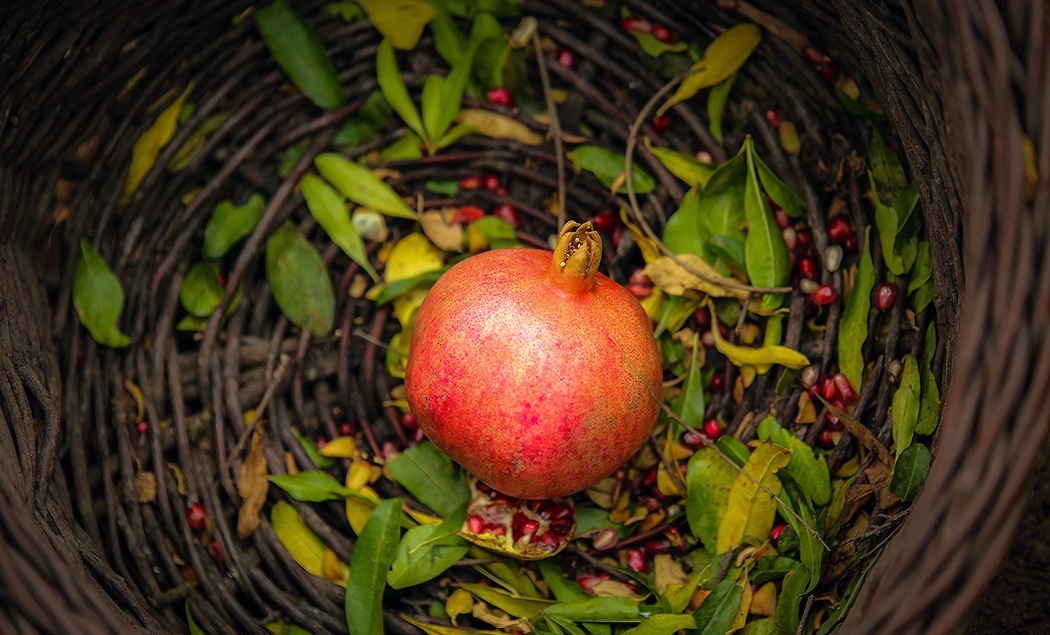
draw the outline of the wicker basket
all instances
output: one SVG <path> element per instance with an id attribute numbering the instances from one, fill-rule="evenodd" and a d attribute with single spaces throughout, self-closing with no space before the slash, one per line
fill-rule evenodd
<path id="1" fill-rule="evenodd" d="M 248 27 L 233 21 L 249 4 L 213 1 L 148 3 L 144 6 L 86 1 L 62 3 L 5 2 L 0 14 L 0 422 L 0 631 L 21 633 L 122 633 L 171 631 L 180 627 L 181 593 L 142 581 L 180 573 L 151 540 L 190 540 L 185 528 L 172 521 L 177 505 L 144 506 L 134 513 L 118 501 L 134 472 L 128 427 L 112 420 L 108 403 L 120 397 L 110 378 L 168 378 L 145 398 L 151 420 L 173 417 L 179 422 L 170 440 L 185 465 L 203 459 L 191 450 L 186 413 L 155 399 L 196 374 L 201 391 L 222 389 L 217 378 L 248 356 L 272 370 L 276 353 L 306 356 L 306 338 L 283 351 L 264 341 L 226 349 L 226 355 L 181 360 L 165 354 L 190 234 L 179 230 L 201 214 L 196 204 L 174 205 L 204 170 L 212 170 L 197 201 L 236 178 L 253 181 L 252 157 L 319 131 L 330 133 L 375 86 L 369 69 L 377 38 L 367 24 L 342 25 L 308 2 L 301 11 L 316 18 L 352 92 L 350 105 L 292 129 L 284 121 L 305 103 L 301 96 L 277 93 L 283 79 L 258 43 L 242 48 Z M 1045 2 L 819 0 L 790 6 L 777 2 L 739 3 L 743 19 L 776 18 L 763 26 L 811 38 L 871 87 L 896 131 L 919 189 L 936 267 L 936 314 L 946 350 L 944 411 L 932 471 L 909 516 L 885 547 L 840 633 L 957 633 L 975 599 L 992 577 L 1020 517 L 1027 475 L 1048 431 L 1050 288 L 1050 217 L 1036 212 L 1050 204 L 1050 129 L 1042 87 L 1050 85 L 1050 46 Z M 224 165 L 195 166 L 177 175 L 151 170 L 130 207 L 118 203 L 132 143 L 151 121 L 142 114 L 190 80 L 211 100 L 198 103 L 197 122 L 220 102 L 234 114 L 224 129 L 251 129 Z M 254 549 L 227 552 L 231 576 L 203 575 L 193 606 L 203 623 L 242 632 L 259 618 L 246 607 L 266 606 L 336 631 L 341 621 L 297 602 L 263 571 L 281 566 L 272 535 L 263 534 Z M 120 274 L 128 292 L 126 331 L 151 343 L 128 356 L 98 348 L 78 326 L 68 298 L 81 236 L 91 236 Z M 603 26 L 619 18 L 613 1 L 596 10 L 574 0 L 522 0 L 523 11 L 541 17 L 541 31 L 598 66 L 623 35 Z M 790 43 L 774 39 L 754 70 L 809 132 L 843 115 L 835 102 L 804 101 L 811 75 L 779 74 L 778 62 L 793 56 Z M 725 19 L 712 2 L 624 3 L 698 35 L 710 36 L 706 23 Z M 625 130 L 631 120 L 582 84 L 576 87 L 612 129 Z M 211 507 L 227 484 L 204 482 L 188 473 L 186 488 Z M 295 177 L 273 189 L 264 223 L 280 218 Z M 1024 138 L 1033 142 L 1039 177 L 1034 193 L 1025 191 Z M 248 244 L 234 276 L 258 276 L 250 257 L 260 244 Z M 343 602 L 324 587 L 305 590 L 319 607 Z M 626 69 L 642 78 L 638 92 L 653 93 L 659 86 L 644 69 Z M 185 126 L 156 164 L 164 165 L 194 126 Z M 243 314 L 230 324 L 235 334 L 258 317 Z M 370 377 L 352 390 L 371 390 L 381 378 Z M 593 35 L 587 42 L 576 39 L 575 23 Z M 188 551 L 199 572 L 201 550 Z M 278 345 L 287 323 L 273 327 Z M 216 394 L 219 421 L 226 395 Z M 511 152 L 500 169 L 514 169 Z M 377 356 L 375 346 L 353 353 Z M 148 451 L 161 457 L 160 440 Z"/>

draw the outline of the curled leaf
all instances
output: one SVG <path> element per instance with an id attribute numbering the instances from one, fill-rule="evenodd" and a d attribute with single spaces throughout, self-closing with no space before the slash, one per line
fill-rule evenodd
<path id="1" fill-rule="evenodd" d="M 621 208 L 620 213 L 621 220 L 628 230 L 634 243 L 638 246 L 646 263 L 650 263 L 656 260 L 660 257 L 660 250 L 656 242 L 652 239 L 637 225 L 633 223 L 627 212 L 626 208 Z"/>
<path id="2" fill-rule="evenodd" d="M 518 120 L 503 114 L 483 109 L 468 108 L 460 111 L 454 119 L 458 123 L 470 127 L 477 132 L 490 138 L 512 140 L 531 146 L 541 145 L 544 140 L 543 135 L 529 128 Z"/>
<path id="3" fill-rule="evenodd" d="M 682 82 L 674 94 L 659 110 L 657 114 L 662 115 L 672 106 L 696 95 L 701 89 L 715 85 L 733 75 L 745 62 L 761 41 L 761 34 L 757 26 L 745 23 L 736 25 L 728 29 L 718 36 L 705 50 L 703 57 L 691 67 L 690 73 Z"/>
<path id="4" fill-rule="evenodd" d="M 422 213 L 419 220 L 421 229 L 435 246 L 444 250 L 461 252 L 464 248 L 464 230 L 461 224 L 453 220 L 457 212 L 456 208 L 448 208 L 441 210 L 430 210 Z"/>
<path id="5" fill-rule="evenodd" d="M 918 419 L 920 404 L 920 374 L 915 356 L 909 354 L 904 356 L 902 373 L 899 385 L 894 394 L 891 405 L 892 431 L 897 459 L 911 445 Z"/>
<path id="6" fill-rule="evenodd" d="M 122 195 L 121 202 L 127 202 L 137 190 L 143 179 L 154 165 L 161 150 L 170 142 L 174 135 L 178 124 L 179 115 L 185 102 L 193 87 L 192 83 L 180 96 L 161 112 L 151 126 L 144 131 L 135 142 L 132 149 L 132 158 Z"/>
<path id="7" fill-rule="evenodd" d="M 717 328 L 712 328 L 712 335 L 715 340 L 716 349 L 730 360 L 736 366 L 753 366 L 759 374 L 764 374 L 769 371 L 772 366 L 778 364 L 787 368 L 800 369 L 810 364 L 809 359 L 799 351 L 780 345 L 765 345 L 757 348 L 741 346 L 729 342 L 722 338 Z"/>
<path id="8" fill-rule="evenodd" d="M 655 285 L 670 295 L 684 295 L 688 290 L 704 293 L 714 297 L 730 297 L 743 300 L 749 296 L 748 291 L 729 285 L 738 285 L 737 281 L 722 274 L 700 257 L 691 253 L 685 253 L 675 257 L 686 265 L 705 274 L 707 278 L 701 278 L 688 270 L 671 257 L 661 257 L 647 264 L 643 271 L 650 277 Z"/>
<path id="9" fill-rule="evenodd" d="M 200 262 L 193 266 L 187 273 L 180 290 L 180 301 L 187 312 L 196 317 L 202 318 L 207 317 L 221 304 L 224 294 L 224 290 L 220 281 L 220 276 L 218 268 L 214 263 Z"/>

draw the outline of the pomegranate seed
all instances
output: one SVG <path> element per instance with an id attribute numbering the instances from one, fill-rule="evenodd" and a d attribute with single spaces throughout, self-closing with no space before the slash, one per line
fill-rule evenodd
<path id="1" fill-rule="evenodd" d="M 502 536 L 506 535 L 506 528 L 504 525 L 497 523 L 489 523 L 484 526 L 484 531 L 490 532 L 497 536 Z"/>
<path id="2" fill-rule="evenodd" d="M 803 369 L 800 378 L 802 385 L 807 388 L 811 388 L 816 385 L 819 380 L 819 369 L 816 364 L 811 364 Z"/>
<path id="3" fill-rule="evenodd" d="M 833 432 L 837 432 L 842 430 L 844 426 L 837 416 L 833 415 L 829 415 L 826 419 L 826 430 Z"/>
<path id="4" fill-rule="evenodd" d="M 841 267 L 844 251 L 841 245 L 830 245 L 825 251 L 824 258 L 825 266 L 828 271 L 833 273 Z"/>
<path id="5" fill-rule="evenodd" d="M 348 422 L 345 422 L 340 425 L 340 434 L 343 436 L 350 436 L 354 434 L 354 427 L 352 423 Z M 402 417 L 402 426 L 404 420 Z"/>
<path id="6" fill-rule="evenodd" d="M 774 128 L 778 128 L 780 123 L 780 114 L 778 109 L 774 107 L 770 107 L 765 110 L 764 113 L 765 118 L 770 125 Z"/>
<path id="7" fill-rule="evenodd" d="M 802 48 L 802 55 L 806 62 L 808 62 L 812 67 L 817 68 L 820 64 L 824 62 L 824 53 L 818 48 L 812 44 L 808 44 Z"/>
<path id="8" fill-rule="evenodd" d="M 573 527 L 574 520 L 570 517 L 565 517 L 563 518 L 559 518 L 554 520 L 550 523 L 548 531 L 556 536 L 565 537 Z"/>
<path id="9" fill-rule="evenodd" d="M 494 105 L 501 106 L 508 108 L 513 108 L 515 104 L 515 101 L 510 91 L 505 87 L 499 87 L 488 90 L 487 97 L 488 102 Z"/>
<path id="10" fill-rule="evenodd" d="M 897 286 L 891 282 L 883 282 L 876 287 L 874 296 L 876 306 L 882 311 L 887 311 L 892 307 L 896 299 L 897 293 Z"/>
<path id="11" fill-rule="evenodd" d="M 644 508 L 650 512 L 654 512 L 661 507 L 660 503 L 654 497 L 648 496 L 639 496 L 637 500 L 638 506 Z"/>
<path id="12" fill-rule="evenodd" d="M 615 228 L 609 238 L 612 246 L 614 249 L 618 247 L 622 238 L 624 230 L 623 225 Z"/>
<path id="13" fill-rule="evenodd" d="M 835 302 L 837 298 L 837 295 L 833 287 L 829 284 L 823 284 L 815 291 L 809 295 L 809 299 L 817 306 L 827 306 Z"/>
<path id="14" fill-rule="evenodd" d="M 808 295 L 815 292 L 820 288 L 820 284 L 813 280 L 808 278 L 805 278 L 799 281 L 799 287 L 802 292 Z"/>
<path id="15" fill-rule="evenodd" d="M 501 196 L 505 197 L 509 195 L 509 190 L 506 186 L 501 186 L 495 190 L 496 193 L 500 196 Z"/>
<path id="16" fill-rule="evenodd" d="M 640 284 L 651 285 L 652 281 L 650 277 L 644 273 L 642 269 L 636 267 L 629 278 L 629 284 Z"/>
<path id="17" fill-rule="evenodd" d="M 820 394 L 829 402 L 833 401 L 839 397 L 838 387 L 833 376 L 828 376 L 822 379 L 820 386 Z"/>
<path id="18" fill-rule="evenodd" d="M 818 438 L 818 444 L 823 448 L 828 449 L 833 448 L 835 444 L 832 431 L 826 428 L 822 430 Z"/>
<path id="19" fill-rule="evenodd" d="M 828 60 L 824 60 L 819 66 L 817 70 L 828 85 L 834 85 L 839 77 L 839 70 L 836 64 L 832 61 Z"/>
<path id="20" fill-rule="evenodd" d="M 143 435 L 147 433 L 150 429 L 150 425 L 147 421 L 143 420 L 144 421 L 139 421 L 136 425 L 136 430 L 138 434 Z"/>
<path id="21" fill-rule="evenodd" d="M 858 242 L 857 238 L 855 234 L 851 234 L 842 242 L 842 246 L 845 252 L 851 254 L 856 254 L 858 249 Z"/>
<path id="22" fill-rule="evenodd" d="M 791 224 L 791 220 L 789 216 L 783 210 L 779 208 L 775 208 L 774 214 L 778 226 L 781 230 L 788 228 Z"/>
<path id="23" fill-rule="evenodd" d="M 707 164 L 714 164 L 715 160 L 713 155 L 709 152 L 705 150 L 700 150 L 694 154 L 698 161 Z"/>
<path id="24" fill-rule="evenodd" d="M 840 396 L 845 403 L 846 404 L 852 403 L 857 397 L 857 394 L 850 381 L 843 373 L 838 373 L 833 376 L 833 380 Z M 843 406 L 840 410 L 846 410 Z"/>
<path id="25" fill-rule="evenodd" d="M 484 176 L 482 182 L 482 186 L 485 190 L 494 191 L 498 190 L 501 186 L 501 180 L 498 174 L 489 173 Z"/>
<path id="26" fill-rule="evenodd" d="M 187 522 L 193 530 L 198 531 L 203 529 L 208 518 L 208 513 L 202 503 L 195 501 L 186 508 L 186 516 Z"/>
<path id="27" fill-rule="evenodd" d="M 472 222 L 486 215 L 483 209 L 473 206 L 460 206 L 453 215 L 453 219 L 455 222 L 466 223 Z"/>
<path id="28" fill-rule="evenodd" d="M 621 22 L 621 26 L 624 30 L 634 32 L 642 32 L 649 33 L 652 29 L 652 25 L 646 20 L 632 16 L 622 18 Z"/>
<path id="29" fill-rule="evenodd" d="M 476 534 L 481 534 L 485 524 L 483 519 L 477 515 L 470 515 L 467 520 L 468 528 L 471 533 Z"/>
<path id="30" fill-rule="evenodd" d="M 706 306 L 698 309 L 694 312 L 694 317 L 701 328 L 706 329 L 710 327 L 711 323 L 711 315 L 709 310 Z"/>
<path id="31" fill-rule="evenodd" d="M 712 441 L 716 441 L 722 436 L 723 432 L 722 426 L 717 419 L 709 418 L 703 422 L 703 431 Z"/>
<path id="32" fill-rule="evenodd" d="M 721 392 L 724 388 L 724 377 L 721 372 L 716 372 L 711 376 L 708 387 L 710 391 L 715 392 Z"/>
<path id="33" fill-rule="evenodd" d="M 903 366 L 900 360 L 894 359 L 889 365 L 888 371 L 892 381 L 895 383 L 900 379 L 903 370 Z"/>
<path id="34" fill-rule="evenodd" d="M 516 540 L 520 539 L 522 536 L 535 534 L 539 527 L 538 521 L 530 518 L 521 512 L 516 512 L 513 517 L 512 521 L 513 537 Z"/>
<path id="35" fill-rule="evenodd" d="M 689 430 L 687 430 L 682 436 L 681 441 L 687 448 L 696 449 L 701 447 L 706 444 L 700 433 Z"/>
<path id="36" fill-rule="evenodd" d="M 683 548 L 686 546 L 680 531 L 677 526 L 670 526 L 664 533 L 664 535 L 670 542 L 673 548 Z"/>
<path id="37" fill-rule="evenodd" d="M 557 503 L 550 509 L 549 514 L 551 519 L 557 519 L 569 517 L 573 514 L 573 510 L 571 506 L 565 503 Z"/>
<path id="38" fill-rule="evenodd" d="M 676 40 L 676 36 L 664 25 L 657 23 L 652 25 L 651 30 L 651 34 L 658 40 L 664 43 L 671 43 Z"/>
<path id="39" fill-rule="evenodd" d="M 650 286 L 639 284 L 630 284 L 625 288 L 638 299 L 644 299 L 650 296 L 652 292 L 652 288 Z"/>
<path id="40" fill-rule="evenodd" d="M 848 217 L 844 214 L 840 214 L 831 218 L 828 223 L 828 233 L 829 241 L 834 244 L 841 244 L 846 238 L 854 233 L 852 225 Z"/>
<path id="41" fill-rule="evenodd" d="M 226 277 L 222 274 L 218 274 L 218 278 L 217 279 L 220 286 L 220 287 L 225 288 L 227 283 Z"/>
<path id="42" fill-rule="evenodd" d="M 642 549 L 635 548 L 628 550 L 626 567 L 635 572 L 648 572 L 648 564 L 646 560 L 645 554 Z"/>
<path id="43" fill-rule="evenodd" d="M 796 229 L 797 248 L 800 250 L 805 250 L 810 248 L 812 244 L 812 234 L 808 228 Z"/>
<path id="44" fill-rule="evenodd" d="M 786 527 L 786 524 L 777 524 L 770 530 L 769 538 L 772 544 L 776 546 L 780 539 Z"/>
<path id="45" fill-rule="evenodd" d="M 737 11 L 739 8 L 739 0 L 717 0 L 716 5 L 721 9 L 727 11 Z"/>
<path id="46" fill-rule="evenodd" d="M 422 429 L 418 429 L 414 432 L 413 439 L 413 444 L 417 444 L 423 441 L 425 437 L 425 435 Z"/>
<path id="47" fill-rule="evenodd" d="M 792 255 L 797 245 L 797 234 L 795 229 L 789 226 L 782 229 L 782 233 L 785 243 Z"/>
<path id="48" fill-rule="evenodd" d="M 562 48 L 557 55 L 557 61 L 563 66 L 571 69 L 576 67 L 577 61 L 574 53 L 569 49 Z"/>
<path id="49" fill-rule="evenodd" d="M 804 279 L 815 280 L 817 276 L 817 264 L 815 259 L 811 256 L 807 256 L 798 260 L 797 266 L 800 277 Z M 796 241 L 798 238 L 798 233 L 796 233 Z"/>
<path id="50" fill-rule="evenodd" d="M 486 484 L 480 481 L 478 481 L 476 486 L 479 492 L 487 495 L 491 495 L 495 490 Z"/>
<path id="51" fill-rule="evenodd" d="M 585 592 L 593 594 L 595 585 L 608 578 L 591 575 L 582 575 L 577 578 L 576 581 Z"/>
<path id="52" fill-rule="evenodd" d="M 519 228 L 521 224 L 521 219 L 515 207 L 509 204 L 502 204 L 493 209 L 493 216 L 497 217 L 505 221 L 515 229 Z"/>
<path id="53" fill-rule="evenodd" d="M 415 416 L 411 412 L 407 412 L 401 415 L 400 422 L 403 428 L 410 431 L 414 431 L 418 429 L 418 422 Z"/>
<path id="54" fill-rule="evenodd" d="M 480 188 L 482 184 L 481 176 L 475 175 L 463 177 L 459 181 L 459 188 L 463 190 L 476 190 Z"/>
<path id="55" fill-rule="evenodd" d="M 603 211 L 593 216 L 591 220 L 593 226 L 595 230 L 606 234 L 610 234 L 622 224 L 618 217 L 607 211 Z"/>
<path id="56" fill-rule="evenodd" d="M 605 550 L 612 546 L 618 542 L 618 535 L 616 529 L 613 527 L 607 527 L 597 533 L 592 540 L 592 545 L 595 550 Z"/>
<path id="57" fill-rule="evenodd" d="M 654 117 L 651 120 L 652 127 L 658 132 L 663 132 L 669 129 L 671 125 L 671 121 L 669 116 L 663 115 L 664 116 Z"/>
<path id="58" fill-rule="evenodd" d="M 643 482 L 646 487 L 651 487 L 655 486 L 657 479 L 657 469 L 654 467 L 649 470 L 645 475 Z"/>
<path id="59" fill-rule="evenodd" d="M 224 550 L 221 544 L 218 540 L 213 540 L 208 549 L 209 553 L 217 563 L 221 573 L 224 574 L 226 570 L 225 565 L 225 559 Z"/>
<path id="60" fill-rule="evenodd" d="M 654 537 L 645 542 L 643 546 L 644 551 L 650 558 L 656 555 L 669 553 L 672 549 L 671 541 L 666 538 L 662 537 Z"/>
<path id="61" fill-rule="evenodd" d="M 561 538 L 552 532 L 548 531 L 548 532 L 541 534 L 539 538 L 541 543 L 553 549 L 558 548 L 562 543 Z"/>
<path id="62" fill-rule="evenodd" d="M 324 447 L 328 444 L 329 439 L 323 435 L 319 435 L 315 438 L 315 442 L 319 449 Z"/>

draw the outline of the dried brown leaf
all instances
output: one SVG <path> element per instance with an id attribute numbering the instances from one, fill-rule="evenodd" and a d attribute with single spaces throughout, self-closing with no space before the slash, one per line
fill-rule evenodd
<path id="1" fill-rule="evenodd" d="M 154 472 L 140 472 L 135 475 L 134 484 L 138 503 L 150 503 L 154 501 L 157 493 L 156 478 Z"/>
<path id="2" fill-rule="evenodd" d="M 463 244 L 464 230 L 462 225 L 451 220 L 452 216 L 455 212 L 455 208 L 447 208 L 442 210 L 433 210 L 424 212 L 420 215 L 419 222 L 425 234 L 434 245 L 443 250 L 461 252 L 464 248 Z"/>
<path id="3" fill-rule="evenodd" d="M 883 509 L 899 502 L 899 498 L 888 488 L 892 479 L 895 461 L 892 454 L 875 436 L 868 428 L 854 418 L 836 408 L 822 397 L 817 395 L 831 414 L 837 416 L 844 426 L 857 440 L 860 445 L 874 455 L 864 471 L 868 481 L 874 488 L 875 495 Z"/>
<path id="4" fill-rule="evenodd" d="M 237 532 L 239 539 L 244 540 L 251 536 L 260 523 L 259 514 L 265 502 L 269 485 L 266 459 L 263 441 L 263 423 L 261 419 L 256 425 L 248 454 L 238 473 L 237 482 L 238 492 L 242 499 L 242 504 L 238 512 Z"/>
<path id="5" fill-rule="evenodd" d="M 731 297 L 743 300 L 749 296 L 748 291 L 732 286 L 740 284 L 735 280 L 723 275 L 696 254 L 682 254 L 675 257 L 686 265 L 703 273 L 707 279 L 695 275 L 670 257 L 659 258 L 646 265 L 644 271 L 658 288 L 671 295 L 685 295 L 686 291 L 698 291 L 714 297 Z"/>

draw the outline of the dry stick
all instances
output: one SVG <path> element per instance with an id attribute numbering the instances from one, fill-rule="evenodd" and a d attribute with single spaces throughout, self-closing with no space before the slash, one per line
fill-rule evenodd
<path id="1" fill-rule="evenodd" d="M 655 233 L 640 210 L 631 177 L 633 153 L 636 146 L 639 130 L 656 104 L 679 83 L 688 76 L 699 71 L 691 71 L 690 73 L 682 74 L 669 81 L 654 94 L 641 110 L 630 128 L 626 144 L 624 179 L 632 215 L 649 239 L 653 241 L 662 252 L 671 258 L 673 262 L 687 271 L 705 281 L 718 286 L 760 294 L 773 293 L 789 293 L 792 289 L 788 287 L 761 288 L 736 282 L 730 279 L 716 278 L 688 264 L 668 249 Z"/>
<path id="2" fill-rule="evenodd" d="M 566 199 L 565 160 L 563 150 L 561 126 L 552 94 L 549 76 L 545 58 L 541 45 L 538 29 L 532 37 L 541 83 L 550 120 L 549 132 L 553 139 L 557 164 L 557 180 L 558 228 L 563 227 L 568 219 L 565 207 Z"/>
<path id="3" fill-rule="evenodd" d="M 282 359 L 258 404 L 255 409 L 252 423 L 242 433 L 234 447 L 227 456 L 226 460 L 227 464 L 231 464 L 234 458 L 241 453 L 252 434 L 258 422 L 264 418 L 266 409 L 281 384 L 288 366 L 288 358 L 282 354 Z"/>

